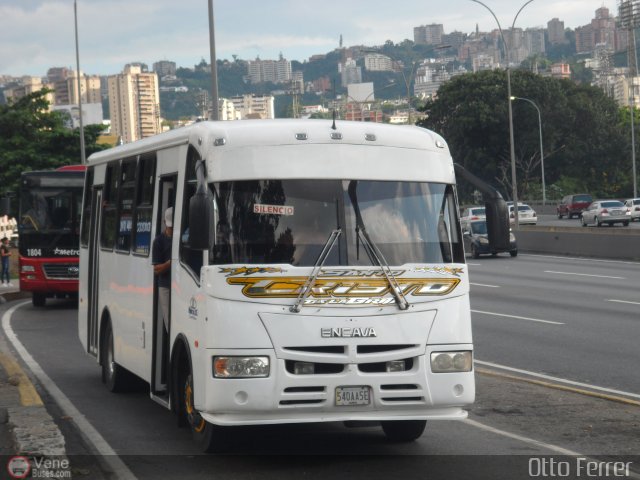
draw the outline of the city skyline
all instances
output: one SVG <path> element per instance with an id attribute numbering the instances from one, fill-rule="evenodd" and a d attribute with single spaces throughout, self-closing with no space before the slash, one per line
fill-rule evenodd
<path id="1" fill-rule="evenodd" d="M 497 27 L 495 20 L 485 8 L 469 0 L 450 0 L 444 5 L 434 0 L 400 0 L 382 3 L 359 0 L 344 2 L 325 0 L 316 9 L 303 2 L 288 0 L 271 0 L 267 2 L 256 0 L 214 0 L 217 59 L 232 59 L 233 54 L 245 60 L 276 59 L 281 52 L 286 59 L 303 61 L 315 54 L 324 54 L 338 47 L 341 34 L 345 45 L 380 45 L 388 40 L 399 43 L 406 39 L 413 40 L 413 27 L 434 23 L 443 24 L 445 32 L 459 31 L 470 33 L 477 27 L 482 31 L 491 31 Z M 77 0 L 81 69 L 88 74 L 106 75 L 120 72 L 125 64 L 135 62 L 151 63 L 161 60 L 175 61 L 179 66 L 190 67 L 204 59 L 209 62 L 208 11 L 206 0 L 184 0 L 178 3 L 167 0 L 139 0 L 134 3 L 123 0 L 109 0 L 107 9 L 103 0 Z M 73 22 L 73 0 L 21 0 L 19 4 L 11 0 L 0 0 L 0 15 L 4 20 L 0 38 L 0 75 L 23 75 L 44 76 L 48 68 L 57 66 L 75 67 L 75 44 Z M 557 16 L 570 29 L 590 23 L 596 9 L 605 6 L 614 17 L 617 13 L 617 0 L 535 0 L 522 11 L 516 23 L 517 28 L 545 27 L 548 21 Z M 503 29 L 509 28 L 518 9 L 524 1 L 515 3 L 511 0 L 483 0 L 497 15 Z"/>

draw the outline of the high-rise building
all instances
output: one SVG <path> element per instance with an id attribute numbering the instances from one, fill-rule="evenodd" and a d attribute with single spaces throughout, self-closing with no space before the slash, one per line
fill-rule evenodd
<path id="1" fill-rule="evenodd" d="M 248 75 L 250 82 L 254 84 L 263 82 L 282 83 L 287 83 L 291 81 L 292 77 L 292 73 L 291 62 L 283 58 L 281 53 L 278 60 L 261 60 L 257 57 L 255 61 L 247 61 Z"/>
<path id="2" fill-rule="evenodd" d="M 351 84 L 356 83 L 362 83 L 362 70 L 360 66 L 357 66 L 356 61 L 351 58 L 347 58 L 344 63 L 339 63 L 338 65 L 341 76 L 341 82 L 343 87 L 346 87 Z"/>
<path id="3" fill-rule="evenodd" d="M 554 45 L 563 44 L 567 43 L 567 39 L 565 33 L 564 22 L 559 20 L 558 18 L 554 18 L 547 23 L 548 40 L 550 44 Z"/>
<path id="4" fill-rule="evenodd" d="M 83 104 L 96 104 L 101 103 L 101 80 L 99 76 L 87 76 L 81 72 L 80 84 L 81 92 L 81 99 Z M 66 81 L 66 90 L 69 105 L 77 105 L 79 101 L 77 92 L 78 82 L 76 71 L 69 71 Z M 59 102 L 56 102 L 59 106 L 63 104 Z"/>
<path id="5" fill-rule="evenodd" d="M 431 24 L 429 25 L 425 25 L 414 27 L 414 41 L 416 44 L 437 45 L 442 44 L 442 37 L 444 34 L 443 24 Z"/>
<path id="6" fill-rule="evenodd" d="M 263 96 L 247 94 L 248 95 L 234 96 L 230 100 L 233 104 L 235 114 L 235 118 L 246 119 L 275 119 L 274 100 L 274 96 Z"/>
<path id="7" fill-rule="evenodd" d="M 153 63 L 153 71 L 157 74 L 160 79 L 166 76 L 171 75 L 176 76 L 176 62 L 163 60 Z"/>
<path id="8" fill-rule="evenodd" d="M 365 69 L 369 71 L 393 71 L 393 64 L 392 60 L 387 56 L 382 54 L 374 53 L 364 55 Z"/>
<path id="9" fill-rule="evenodd" d="M 157 73 L 143 72 L 140 65 L 127 65 L 122 74 L 108 77 L 108 84 L 109 106 L 111 122 L 112 134 L 121 137 L 124 143 L 128 143 L 157 134 L 161 132 L 158 80 Z"/>

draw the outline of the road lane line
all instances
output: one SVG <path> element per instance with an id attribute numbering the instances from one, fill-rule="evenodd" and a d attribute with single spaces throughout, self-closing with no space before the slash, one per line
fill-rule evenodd
<path id="1" fill-rule="evenodd" d="M 500 286 L 484 284 L 472 283 L 470 283 L 470 285 L 483 287 L 492 288 L 500 288 Z"/>
<path id="2" fill-rule="evenodd" d="M 136 480 L 135 476 L 108 443 L 79 410 L 73 404 L 70 400 L 44 371 L 19 340 L 11 326 L 11 318 L 16 309 L 31 303 L 30 301 L 20 303 L 6 312 L 2 317 L 2 327 L 7 338 L 30 370 L 59 406 L 65 415 L 71 418 L 78 428 L 80 434 L 93 446 L 97 453 L 118 479 Z"/>
<path id="3" fill-rule="evenodd" d="M 626 280 L 626 277 L 608 276 L 602 275 L 588 274 L 574 273 L 570 272 L 548 271 L 544 271 L 544 273 L 548 273 L 566 275 L 580 276 L 591 277 L 599 278 L 616 279 Z"/>
<path id="4" fill-rule="evenodd" d="M 475 359 L 474 362 L 481 365 L 507 371 L 521 374 L 550 381 L 582 388 L 594 390 L 609 394 L 622 396 L 640 400 L 640 394 L 633 393 L 599 386 L 565 379 L 516 368 Z"/>
<path id="5" fill-rule="evenodd" d="M 556 325 L 565 325 L 565 323 L 533 318 L 519 316 L 490 312 L 475 310 L 471 310 L 472 313 L 476 313 L 481 314 L 493 316 L 503 317 L 535 322 Z"/>
<path id="6" fill-rule="evenodd" d="M 639 262 L 635 261 L 614 260 L 602 259 L 597 259 L 585 257 L 558 256 L 550 255 L 519 253 L 519 256 L 528 257 L 534 257 L 547 258 L 568 260 L 585 261 L 592 263 L 596 262 L 599 263 L 609 263 L 631 265 L 635 265 L 637 266 Z"/>
<path id="7" fill-rule="evenodd" d="M 640 305 L 640 302 L 627 301 L 623 300 L 612 299 L 608 299 L 609 302 L 620 303 L 627 304 Z"/>

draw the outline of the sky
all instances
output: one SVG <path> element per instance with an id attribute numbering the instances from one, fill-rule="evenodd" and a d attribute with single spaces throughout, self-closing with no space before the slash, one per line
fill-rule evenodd
<path id="1" fill-rule="evenodd" d="M 440 22 L 446 34 L 454 30 L 471 33 L 478 25 L 481 31 L 492 31 L 498 25 L 487 8 L 471 0 L 214 0 L 216 55 L 218 59 L 232 59 L 233 54 L 242 59 L 277 59 L 280 53 L 288 60 L 304 61 L 312 55 L 326 53 L 338 47 L 341 34 L 344 46 L 361 45 L 382 45 L 388 40 L 398 43 L 413 38 L 413 27 Z M 171 60 L 183 67 L 191 67 L 204 58 L 209 63 L 209 37 L 208 0 L 77 0 L 80 67 L 87 74 L 105 75 L 120 73 L 126 63 L 143 62 L 151 66 L 158 60 Z M 20 76 L 25 75 L 44 76 L 50 67 L 76 67 L 74 16 L 74 0 L 0 0 L 0 75 Z M 617 0 L 533 0 L 521 12 L 516 21 L 516 27 L 544 27 L 554 16 L 565 22 L 566 29 L 588 24 L 599 7 L 606 6 L 613 15 L 617 14 Z M 504 29 L 508 29 L 525 0 L 482 0 L 493 11 Z"/>

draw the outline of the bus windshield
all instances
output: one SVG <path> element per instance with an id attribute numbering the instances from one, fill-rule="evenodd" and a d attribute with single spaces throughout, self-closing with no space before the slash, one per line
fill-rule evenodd
<path id="1" fill-rule="evenodd" d="M 80 220 L 83 185 L 81 176 L 77 181 L 81 185 L 61 187 L 38 187 L 22 188 L 20 201 L 21 207 L 19 223 L 20 250 L 27 252 L 34 249 L 55 250 L 74 250 L 68 255 L 77 255 L 78 243 L 78 232 Z M 42 256 L 63 255 L 60 253 L 41 251 Z"/>
<path id="2" fill-rule="evenodd" d="M 263 181 L 232 181 L 213 184 L 216 218 L 216 240 L 210 255 L 211 264 L 265 264 L 286 263 L 296 266 L 313 266 L 331 232 L 340 226 L 342 235 L 324 265 L 347 266 L 370 266 L 375 263 L 369 258 L 356 232 L 358 211 L 361 218 L 360 227 L 365 227 L 373 243 L 379 248 L 388 264 L 398 266 L 407 263 L 464 263 L 464 256 L 460 238 L 453 186 L 442 184 L 419 182 L 344 180 L 267 180 Z"/>

